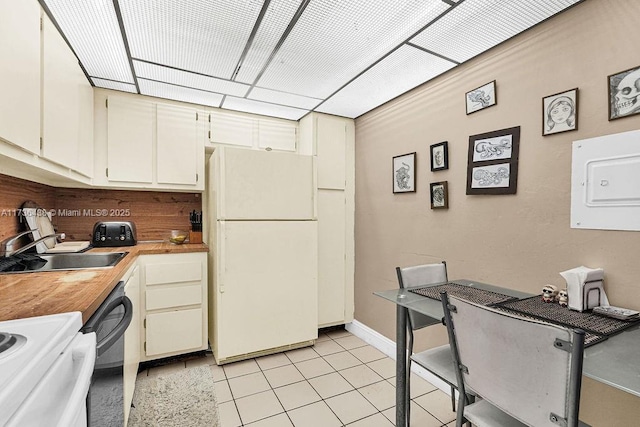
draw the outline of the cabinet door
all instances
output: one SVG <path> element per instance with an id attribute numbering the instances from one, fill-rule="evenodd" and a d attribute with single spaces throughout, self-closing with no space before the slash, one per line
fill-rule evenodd
<path id="1" fill-rule="evenodd" d="M 41 12 L 40 5 L 35 1 L 1 1 L 0 6 L 0 54 L 3 64 L 0 68 L 0 138 L 17 145 L 33 153 L 39 154 L 40 140 L 40 71 L 41 67 L 40 46 L 40 20 Z"/>
<path id="2" fill-rule="evenodd" d="M 346 152 L 346 126 L 343 119 L 323 116 L 317 117 L 317 147 L 318 169 L 318 188 L 333 189 L 344 189 L 346 180 L 346 164 L 345 160 Z"/>
<path id="3" fill-rule="evenodd" d="M 52 161 L 76 170 L 81 169 L 88 171 L 93 162 L 92 157 L 88 159 L 86 148 L 93 145 L 93 120 L 87 121 L 87 117 L 93 117 L 93 90 L 78 64 L 77 59 L 48 17 L 44 14 L 43 19 L 43 145 L 42 156 Z M 81 151 L 85 156 L 81 163 Z"/>
<path id="4" fill-rule="evenodd" d="M 297 125 L 296 121 L 291 123 L 260 119 L 258 122 L 258 136 L 259 148 L 289 151 L 296 152 Z"/>
<path id="5" fill-rule="evenodd" d="M 346 270 L 346 250 L 345 195 L 344 191 L 334 190 L 318 190 L 318 323 L 319 327 L 344 323 L 345 317 L 346 284 L 345 280 Z"/>
<path id="6" fill-rule="evenodd" d="M 151 183 L 153 179 L 153 123 L 156 104 L 127 100 L 117 97 L 109 97 L 107 112 L 107 155 L 108 181 Z"/>
<path id="7" fill-rule="evenodd" d="M 201 348 L 203 344 L 203 313 L 201 308 L 179 310 L 160 313 L 147 314 L 146 319 L 146 356 L 152 356 L 167 353 L 195 351 Z"/>
<path id="8" fill-rule="evenodd" d="M 169 105 L 157 104 L 157 111 L 157 182 L 161 184 L 180 184 L 195 185 L 197 181 L 197 151 L 198 146 L 197 123 L 196 109 L 175 107 Z"/>
<path id="9" fill-rule="evenodd" d="M 253 147 L 254 135 L 253 137 L 255 119 L 240 115 L 217 112 L 212 112 L 210 116 L 210 133 L 209 138 L 211 142 L 235 145 L 249 147 Z"/>
<path id="10" fill-rule="evenodd" d="M 130 277 L 127 281 L 124 288 L 125 294 L 131 301 L 133 306 L 133 317 L 131 323 L 125 332 L 124 339 L 124 374 L 123 378 L 124 386 L 124 400 L 125 420 L 127 420 L 135 386 L 138 368 L 141 356 L 140 347 L 140 297 L 139 274 L 138 267 L 134 267 L 134 270 Z"/>

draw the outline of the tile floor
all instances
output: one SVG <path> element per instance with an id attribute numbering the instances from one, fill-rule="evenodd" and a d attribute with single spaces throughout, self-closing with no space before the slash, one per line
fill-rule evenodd
<path id="1" fill-rule="evenodd" d="M 320 334 L 315 346 L 219 366 L 215 365 L 213 358 L 209 353 L 204 357 L 180 361 L 143 371 L 138 375 L 152 375 L 209 364 L 216 383 L 216 391 L 222 427 L 338 427 L 342 426 L 359 427 L 384 427 L 393 426 L 395 422 L 395 361 L 344 329 Z M 411 425 L 425 427 L 455 426 L 455 413 L 451 411 L 449 396 L 415 374 L 412 378 Z"/>

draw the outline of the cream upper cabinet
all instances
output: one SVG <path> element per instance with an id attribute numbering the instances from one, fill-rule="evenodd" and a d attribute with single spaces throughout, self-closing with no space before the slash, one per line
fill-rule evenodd
<path id="1" fill-rule="evenodd" d="M 180 184 L 195 185 L 198 179 L 197 168 L 197 120 L 198 116 L 196 109 L 177 107 L 167 105 L 157 104 L 157 183 L 162 184 Z"/>
<path id="2" fill-rule="evenodd" d="M 3 65 L 0 69 L 0 139 L 17 145 L 30 152 L 38 154 L 40 146 L 40 76 L 41 68 L 40 45 L 40 22 L 41 10 L 37 1 L 1 1 L 0 6 L 0 56 L 3 61 Z"/>
<path id="3" fill-rule="evenodd" d="M 270 149 L 296 152 L 297 144 L 297 122 L 284 122 L 262 119 L 258 119 L 258 147 L 262 149 Z"/>
<path id="4" fill-rule="evenodd" d="M 346 179 L 346 166 L 347 126 L 344 119 L 323 115 L 317 117 L 317 128 L 316 128 L 318 168 L 318 188 L 333 189 L 345 189 Z"/>
<path id="5" fill-rule="evenodd" d="M 49 160 L 91 176 L 93 171 L 93 89 L 81 69 L 75 56 L 49 18 L 43 14 L 43 37 L 42 41 L 43 61 L 43 127 L 42 156 Z"/>
<path id="6" fill-rule="evenodd" d="M 119 181 L 151 184 L 153 180 L 153 129 L 155 110 L 155 104 L 148 102 L 135 101 L 118 97 L 109 97 L 107 107 L 107 176 L 109 181 Z"/>
<path id="7" fill-rule="evenodd" d="M 254 143 L 254 119 L 250 117 L 241 115 L 221 112 L 210 112 L 210 121 L 209 140 L 214 143 L 219 143 L 226 144 L 249 147 L 253 147 Z"/>

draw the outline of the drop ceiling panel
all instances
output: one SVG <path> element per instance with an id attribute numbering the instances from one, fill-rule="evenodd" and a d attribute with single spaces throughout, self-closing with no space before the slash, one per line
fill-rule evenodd
<path id="1" fill-rule="evenodd" d="M 253 83 L 264 66 L 295 14 L 301 4 L 301 0 L 272 0 L 269 4 L 260 26 L 256 34 L 249 50 L 240 68 L 235 80 L 248 83 Z"/>
<path id="2" fill-rule="evenodd" d="M 301 108 L 309 110 L 318 105 L 323 100 L 321 99 L 313 98 L 266 89 L 257 87 L 252 90 L 248 96 L 248 98 L 258 100 L 289 106 Z"/>
<path id="3" fill-rule="evenodd" d="M 119 0 L 132 58 L 139 59 L 222 78 L 231 79 L 262 6 L 262 2 L 255 0 L 180 0 Z"/>
<path id="4" fill-rule="evenodd" d="M 581 0 L 539 0 L 525 1 L 485 0 L 466 0 L 456 7 L 443 17 L 410 41 L 415 44 L 459 62 L 463 62 L 483 52 L 576 3 Z"/>
<path id="5" fill-rule="evenodd" d="M 116 82 L 108 80 L 97 78 L 91 78 L 91 79 L 96 87 L 116 90 L 120 91 L 133 93 L 137 93 L 137 90 L 134 84 L 129 84 L 120 82 Z"/>
<path id="6" fill-rule="evenodd" d="M 276 117 L 292 120 L 297 120 L 304 116 L 309 111 L 301 109 L 283 106 L 252 100 L 227 96 L 221 106 L 221 108 Z"/>
<path id="7" fill-rule="evenodd" d="M 433 78 L 454 67 L 454 63 L 407 45 L 404 45 L 353 81 L 318 107 L 316 111 L 354 118 L 359 116 L 428 80 Z"/>
<path id="8" fill-rule="evenodd" d="M 208 106 L 218 107 L 222 100 L 223 96 L 219 94 L 188 88 L 173 85 L 139 78 L 138 82 L 141 94 L 162 98 L 191 103 Z"/>
<path id="9" fill-rule="evenodd" d="M 237 83 L 203 75 L 151 64 L 139 61 L 133 61 L 136 74 L 139 77 L 192 88 L 223 94 L 228 94 L 243 97 L 251 87 L 248 85 Z"/>
<path id="10" fill-rule="evenodd" d="M 394 48 L 451 6 L 439 0 L 416 0 L 400 1 L 378 0 L 352 0 L 348 1 L 329 0 L 325 1 L 311 1 L 287 38 L 257 83 L 261 87 L 319 98 L 328 96 L 390 50 Z"/>
<path id="11" fill-rule="evenodd" d="M 46 4 L 50 10 L 54 19 L 58 24 L 90 76 L 130 83 L 134 82 L 112 0 L 47 0 Z"/>

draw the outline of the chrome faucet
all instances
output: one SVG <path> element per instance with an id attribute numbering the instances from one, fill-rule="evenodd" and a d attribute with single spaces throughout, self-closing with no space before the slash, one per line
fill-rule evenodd
<path id="1" fill-rule="evenodd" d="M 45 240 L 52 238 L 58 238 L 58 237 L 62 240 L 64 240 L 66 236 L 64 233 L 56 233 L 45 236 L 35 240 L 19 248 L 14 250 L 14 246 L 17 241 L 22 237 L 28 234 L 31 234 L 38 230 L 28 230 L 17 235 L 4 240 L 0 244 L 0 256 L 8 257 L 14 255 L 18 255 L 35 246 L 39 243 Z"/>

